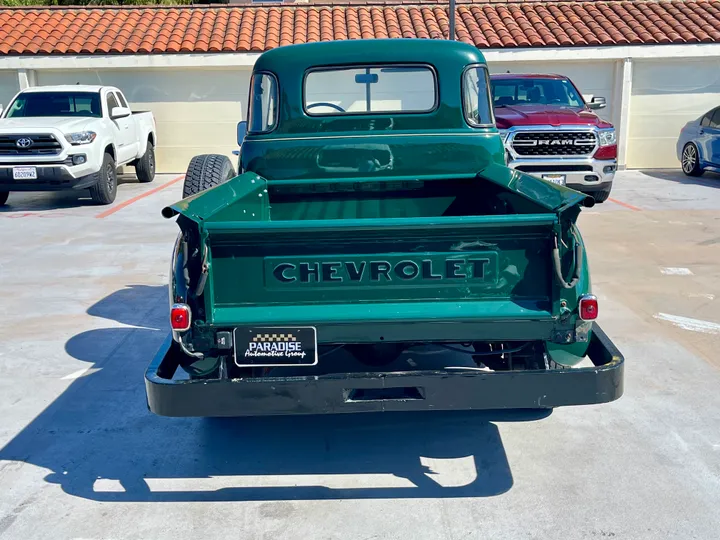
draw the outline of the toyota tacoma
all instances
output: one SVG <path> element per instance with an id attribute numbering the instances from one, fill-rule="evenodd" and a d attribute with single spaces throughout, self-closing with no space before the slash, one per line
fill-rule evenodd
<path id="1" fill-rule="evenodd" d="M 227 416 L 433 409 L 547 408 L 614 401 L 623 393 L 623 357 L 596 323 L 598 299 L 592 294 L 586 252 L 576 221 L 582 209 L 594 205 L 593 197 L 506 167 L 491 105 L 487 67 L 482 53 L 470 45 L 450 41 L 393 39 L 328 42 L 281 47 L 260 55 L 251 76 L 248 121 L 238 124 L 239 172 L 223 154 L 193 157 L 186 174 L 183 199 L 163 209 L 163 217 L 176 220 L 179 231 L 171 259 L 169 285 L 170 333 L 147 369 L 145 379 L 149 410 L 164 416 Z"/>
<path id="2" fill-rule="evenodd" d="M 157 140 L 155 122 L 151 112 L 135 112 L 131 110 L 122 92 L 117 88 L 106 86 L 69 85 L 65 86 L 30 87 L 17 94 L 0 117 L 0 206 L 6 202 L 11 191 L 26 191 L 89 190 L 93 201 L 99 204 L 110 204 L 115 200 L 117 189 L 117 168 L 126 165 L 134 166 L 139 182 L 151 182 L 155 175 L 155 157 L 154 150 Z"/>

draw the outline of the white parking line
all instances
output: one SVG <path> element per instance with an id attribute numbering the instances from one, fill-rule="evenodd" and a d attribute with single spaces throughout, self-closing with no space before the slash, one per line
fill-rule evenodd
<path id="1" fill-rule="evenodd" d="M 720 324 L 708 321 L 695 319 L 663 313 L 654 314 L 654 318 L 669 322 L 685 330 L 710 334 L 720 334 Z"/>
<path id="2" fill-rule="evenodd" d="M 693 275 L 693 273 L 690 269 L 681 267 L 663 267 L 659 269 L 663 275 Z"/>

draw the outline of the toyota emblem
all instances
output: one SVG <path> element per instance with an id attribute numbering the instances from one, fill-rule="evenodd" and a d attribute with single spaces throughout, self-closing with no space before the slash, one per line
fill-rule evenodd
<path id="1" fill-rule="evenodd" d="M 32 146 L 33 144 L 33 140 L 27 137 L 23 137 L 16 140 L 16 145 L 17 147 L 22 149 L 26 149 Z"/>

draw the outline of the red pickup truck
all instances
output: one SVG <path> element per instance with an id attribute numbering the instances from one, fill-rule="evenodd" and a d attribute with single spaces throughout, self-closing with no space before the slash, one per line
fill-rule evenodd
<path id="1" fill-rule="evenodd" d="M 617 141 L 614 127 L 592 111 L 606 107 L 605 98 L 595 97 L 587 102 L 569 78 L 559 75 L 517 74 L 491 74 L 491 83 L 496 122 L 504 141 L 508 166 L 556 183 L 562 184 L 593 196 L 597 202 L 603 202 L 609 197 L 615 172 L 617 168 Z"/>

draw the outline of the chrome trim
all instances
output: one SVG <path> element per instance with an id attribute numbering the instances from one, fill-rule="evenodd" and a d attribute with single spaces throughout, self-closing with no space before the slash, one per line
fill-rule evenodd
<path id="1" fill-rule="evenodd" d="M 188 305 L 183 303 L 174 303 L 171 307 L 171 314 L 173 309 L 186 309 L 188 314 L 188 324 L 186 328 L 180 329 L 172 327 L 172 320 L 171 323 L 171 327 L 173 331 L 178 332 L 187 332 L 191 328 L 192 324 L 192 311 Z"/>
<path id="2" fill-rule="evenodd" d="M 562 125 L 558 126 L 544 125 L 538 125 L 536 126 L 520 126 L 512 127 L 507 129 L 507 136 L 504 141 L 506 149 L 512 159 L 529 159 L 542 160 L 562 158 L 592 157 L 600 147 L 599 131 L 605 131 L 595 126 L 584 126 Z M 529 133 L 538 132 L 555 133 L 568 132 L 591 133 L 595 135 L 595 143 L 593 149 L 588 153 L 580 156 L 569 154 L 562 154 L 546 156 L 532 156 L 522 155 L 515 152 L 513 143 L 515 136 L 519 133 Z"/>
<path id="3" fill-rule="evenodd" d="M 587 156 L 581 157 L 573 157 L 565 158 L 553 156 L 546 158 L 536 158 L 532 156 L 518 159 L 509 159 L 507 165 L 510 169 L 518 169 L 519 167 L 528 166 L 558 167 L 555 169 L 539 172 L 526 172 L 526 173 L 540 178 L 542 174 L 561 174 L 566 176 L 566 183 L 569 187 L 576 186 L 597 186 L 611 183 L 617 170 L 617 160 L 598 160 Z M 562 169 L 569 166 L 587 166 L 593 169 L 590 171 L 569 171 Z M 599 180 L 591 182 L 585 181 L 584 176 L 592 174 L 598 176 Z M 610 173 L 604 173 L 603 169 L 609 165 L 614 166 L 615 170 Z"/>
<path id="4" fill-rule="evenodd" d="M 582 318 L 581 314 L 580 305 L 583 300 L 593 300 L 593 299 L 597 302 L 597 298 L 595 295 L 591 294 L 585 294 L 581 296 L 580 296 L 578 300 L 578 316 L 581 320 L 586 321 L 593 321 L 597 319 L 597 313 L 595 318 L 593 319 L 586 319 Z M 599 312 L 599 307 L 598 310 Z"/>
<path id="5" fill-rule="evenodd" d="M 6 132 L 0 134 L 0 139 L 9 139 L 4 141 L 0 141 L 4 144 L 12 144 L 14 141 L 14 149 L 17 151 L 28 151 L 29 153 L 0 154 L 0 157 L 6 158 L 41 157 L 54 157 L 60 155 L 64 148 L 62 142 L 58 139 L 54 133 L 43 132 L 37 133 L 16 133 Z M 50 141 L 40 142 L 34 141 L 32 137 L 52 139 Z M 30 144 L 20 146 L 19 141 L 26 141 Z M 54 145 L 47 147 L 38 147 L 43 144 Z M 40 152 L 43 150 L 53 150 L 50 152 Z"/>

